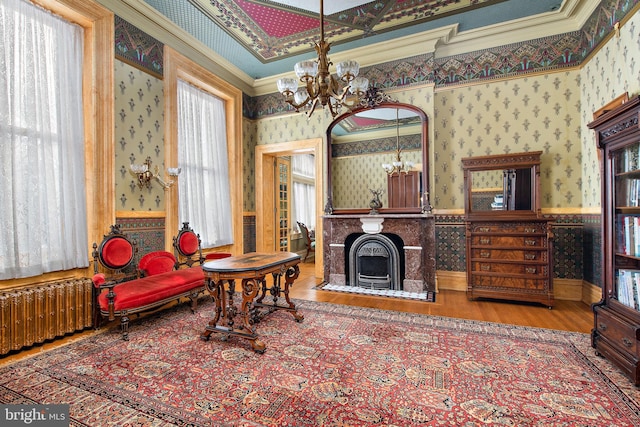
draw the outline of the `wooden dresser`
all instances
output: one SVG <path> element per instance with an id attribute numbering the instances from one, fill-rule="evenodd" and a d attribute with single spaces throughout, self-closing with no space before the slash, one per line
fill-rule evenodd
<path id="1" fill-rule="evenodd" d="M 467 221 L 466 227 L 467 243 L 467 265 L 468 297 L 474 299 L 481 297 L 537 302 L 553 307 L 552 270 L 552 246 L 550 221 L 543 219 L 536 220 L 532 219 L 519 221 L 515 220 L 493 221 Z"/>
<path id="2" fill-rule="evenodd" d="M 470 299 L 489 298 L 542 303 L 550 308 L 554 305 L 553 284 L 553 236 L 550 219 L 543 218 L 540 213 L 539 200 L 539 188 L 540 152 L 531 152 L 467 158 L 463 160 L 465 191 L 467 294 Z"/>

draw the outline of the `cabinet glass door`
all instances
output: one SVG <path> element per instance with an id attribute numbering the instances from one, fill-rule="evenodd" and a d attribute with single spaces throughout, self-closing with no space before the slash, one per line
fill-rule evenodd
<path id="1" fill-rule="evenodd" d="M 614 297 L 622 304 L 635 310 L 640 310 L 640 159 L 640 144 L 636 143 L 625 147 L 613 153 L 611 166 L 614 173 L 613 199 L 615 203 L 615 233 L 613 237 L 615 245 L 614 273 L 615 277 Z"/>

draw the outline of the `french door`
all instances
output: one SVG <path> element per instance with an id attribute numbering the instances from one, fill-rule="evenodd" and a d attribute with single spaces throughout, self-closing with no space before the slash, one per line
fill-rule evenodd
<path id="1" fill-rule="evenodd" d="M 290 198 L 291 185 L 290 158 L 277 157 L 276 162 L 276 178 L 275 182 L 276 188 L 276 212 L 275 217 L 276 221 L 275 228 L 277 237 L 275 251 L 290 251 L 290 228 L 291 209 Z"/>

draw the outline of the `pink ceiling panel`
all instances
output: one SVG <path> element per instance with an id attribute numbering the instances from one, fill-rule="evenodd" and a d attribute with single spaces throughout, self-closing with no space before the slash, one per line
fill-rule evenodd
<path id="1" fill-rule="evenodd" d="M 374 127 L 383 124 L 387 124 L 387 121 L 379 119 L 364 117 L 359 116 L 355 115 L 357 116 L 352 116 L 354 124 L 359 127 Z"/>
<path id="2" fill-rule="evenodd" d="M 313 18 L 249 2 L 241 0 L 236 0 L 236 2 L 255 23 L 260 26 L 265 33 L 270 37 L 285 37 L 319 27 L 319 18 Z"/>

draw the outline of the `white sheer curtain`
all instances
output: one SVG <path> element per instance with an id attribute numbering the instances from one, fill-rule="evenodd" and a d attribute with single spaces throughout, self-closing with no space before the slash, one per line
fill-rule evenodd
<path id="1" fill-rule="evenodd" d="M 23 0 L 1 0 L 0 5 L 0 268 L 0 279 L 35 276 L 47 272 L 88 266 L 84 156 L 84 144 L 82 86 L 83 29 Z"/>
<path id="2" fill-rule="evenodd" d="M 292 170 L 293 202 L 293 213 L 295 220 L 304 223 L 311 230 L 315 230 L 316 224 L 315 183 L 315 157 L 310 153 L 305 155 L 296 155 L 292 156 L 291 166 Z"/>
<path id="3" fill-rule="evenodd" d="M 233 243 L 226 130 L 226 119 L 224 102 L 216 97 L 179 79 L 178 84 L 178 165 L 183 169 L 179 180 L 179 222 L 188 221 L 193 229 L 201 235 L 203 247 L 214 247 Z"/>

